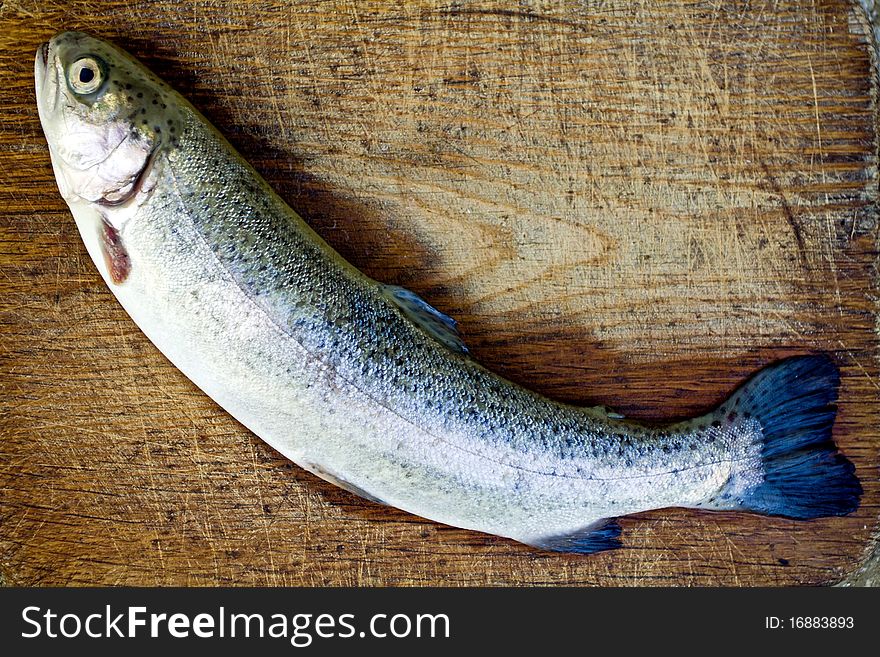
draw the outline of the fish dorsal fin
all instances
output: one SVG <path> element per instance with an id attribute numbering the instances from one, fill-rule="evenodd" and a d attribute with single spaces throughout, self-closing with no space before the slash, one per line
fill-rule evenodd
<path id="1" fill-rule="evenodd" d="M 432 337 L 454 352 L 465 355 L 469 353 L 458 332 L 456 321 L 433 307 L 415 293 L 405 288 L 392 285 L 382 285 L 382 291 L 403 313 L 409 319 Z"/>

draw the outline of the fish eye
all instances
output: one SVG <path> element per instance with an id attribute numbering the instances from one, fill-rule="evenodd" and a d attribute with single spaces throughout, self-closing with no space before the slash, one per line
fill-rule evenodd
<path id="1" fill-rule="evenodd" d="M 98 61 L 92 56 L 84 56 L 74 61 L 71 65 L 68 72 L 68 82 L 73 91 L 79 94 L 91 94 L 100 88 L 103 82 L 104 75 L 101 67 Z"/>

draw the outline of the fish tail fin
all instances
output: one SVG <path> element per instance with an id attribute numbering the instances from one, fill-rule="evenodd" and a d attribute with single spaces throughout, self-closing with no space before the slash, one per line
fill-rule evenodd
<path id="1" fill-rule="evenodd" d="M 717 413 L 728 415 L 733 412 L 747 419 L 754 418 L 760 426 L 760 449 L 759 464 L 752 460 L 747 468 L 733 473 L 719 492 L 699 506 L 717 510 L 740 510 L 799 519 L 846 515 L 858 508 L 862 490 L 853 465 L 837 448 L 832 439 L 832 427 L 835 422 L 837 393 L 840 379 L 838 369 L 829 357 L 821 354 L 788 358 L 765 368 L 739 389 Z"/>

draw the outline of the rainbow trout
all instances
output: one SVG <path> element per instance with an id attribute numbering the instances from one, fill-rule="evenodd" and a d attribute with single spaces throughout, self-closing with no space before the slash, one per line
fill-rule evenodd
<path id="1" fill-rule="evenodd" d="M 372 280 L 350 265 L 305 224 L 191 104 L 118 47 L 82 33 L 65 32 L 38 49 L 35 65 L 36 98 L 59 189 L 71 210 L 89 253 L 113 294 L 151 341 L 189 378 L 246 427 L 301 467 L 358 495 L 438 522 L 506 537 L 543 549 L 589 553 L 621 546 L 619 516 L 663 507 L 738 510 L 803 519 L 846 514 L 857 508 L 862 490 L 851 463 L 837 450 L 831 436 L 839 378 L 836 366 L 825 356 L 794 357 L 771 365 L 743 385 L 716 411 L 693 420 L 660 427 L 645 426 L 597 408 L 584 408 L 553 401 L 494 375 L 470 357 L 453 321 L 411 291 Z"/>

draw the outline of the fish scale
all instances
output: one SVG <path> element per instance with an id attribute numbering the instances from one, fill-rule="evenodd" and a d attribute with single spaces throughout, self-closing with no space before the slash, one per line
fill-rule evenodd
<path id="1" fill-rule="evenodd" d="M 440 522 L 503 536 L 546 549 L 588 553 L 622 546 L 618 516 L 669 506 L 750 511 L 801 518 L 849 513 L 857 507 L 861 489 L 852 466 L 831 440 L 838 381 L 837 367 L 824 355 L 787 359 L 760 372 L 717 411 L 691 421 L 648 427 L 607 413 L 553 401 L 493 374 L 469 356 L 452 320 L 410 291 L 371 280 L 343 259 L 294 212 L 191 105 L 121 49 L 86 34 L 61 33 L 37 53 L 35 67 L 38 107 L 56 176 L 90 254 L 111 290 L 144 333 L 181 371 L 239 421 L 298 465 L 355 493 Z M 88 67 L 87 82 L 71 77 Z"/>

